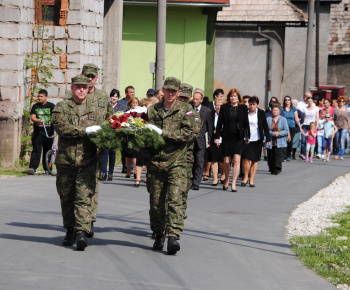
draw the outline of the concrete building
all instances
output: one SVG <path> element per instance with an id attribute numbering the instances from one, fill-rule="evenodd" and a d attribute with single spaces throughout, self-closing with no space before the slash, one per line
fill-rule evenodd
<path id="1" fill-rule="evenodd" d="M 257 95 L 261 100 L 261 107 L 265 107 L 270 97 L 275 96 L 281 100 L 286 95 L 296 98 L 301 99 L 303 94 L 307 29 L 307 1 L 267 0 L 253 0 L 249 1 L 239 0 L 230 0 L 231 6 L 218 13 L 215 52 L 215 66 L 214 75 L 215 79 L 214 88 L 220 87 L 227 91 L 231 88 L 237 88 L 245 95 Z M 330 16 L 330 6 L 332 1 L 322 1 L 320 17 L 320 84 L 327 84 L 328 52 Z M 316 74 L 312 73 L 311 80 L 314 84 Z M 314 71 L 314 54 L 313 56 L 312 72 Z"/>
<path id="2" fill-rule="evenodd" d="M 335 84 L 344 85 L 348 93 L 350 89 L 350 0 L 343 0 L 339 3 L 333 4 L 331 6 L 330 20 L 329 37 L 329 48 L 328 71 L 328 84 Z"/>
<path id="3" fill-rule="evenodd" d="M 125 1 L 105 0 L 38 0 L 16 1 L 3 0 L 0 4 L 0 131 L 3 137 L 0 141 L 0 166 L 11 168 L 20 157 L 24 110 L 31 110 L 26 104 L 30 95 L 29 82 L 27 78 L 31 78 L 32 71 L 24 69 L 24 60 L 26 56 L 40 51 L 44 41 L 49 46 L 52 53 L 52 77 L 49 81 L 49 101 L 56 103 L 63 98 L 70 86 L 70 81 L 73 76 L 79 74 L 84 63 L 95 63 L 100 69 L 97 86 L 109 91 L 113 88 L 121 89 L 130 84 L 134 85 L 138 96 L 142 98 L 148 89 L 153 87 L 152 76 L 149 69 L 150 62 L 155 62 L 156 1 Z M 173 75 L 202 88 L 211 95 L 213 88 L 214 46 L 214 34 L 216 15 L 222 6 L 228 5 L 228 0 L 169 0 L 168 7 L 166 54 L 166 76 Z M 36 32 L 37 24 L 44 23 L 45 33 L 42 40 Z M 63 51 L 58 54 L 57 47 Z"/>
<path id="4" fill-rule="evenodd" d="M 28 84 L 26 77 L 30 77 L 32 72 L 24 69 L 24 58 L 28 55 L 39 50 L 42 42 L 37 40 L 36 28 L 34 24 L 48 19 L 43 19 L 45 6 L 49 1 L 15 1 L 3 0 L 0 4 L 0 131 L 2 135 L 0 139 L 0 164 L 4 167 L 12 167 L 20 155 L 22 130 L 23 112 L 26 108 L 26 99 L 29 95 Z M 52 63 L 55 68 L 51 70 L 53 77 L 49 80 L 50 84 L 48 89 L 49 101 L 56 103 L 62 98 L 70 87 L 70 78 L 80 73 L 83 63 L 92 62 L 102 68 L 104 0 L 77 0 L 71 1 L 61 1 L 52 1 L 52 8 L 57 10 L 48 12 L 49 21 L 45 28 L 44 39 L 48 40 L 48 45 L 52 47 Z M 55 47 L 61 48 L 63 52 L 59 54 L 55 53 Z"/>

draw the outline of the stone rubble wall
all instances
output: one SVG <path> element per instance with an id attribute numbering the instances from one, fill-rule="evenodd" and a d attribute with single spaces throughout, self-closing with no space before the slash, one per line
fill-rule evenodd
<path id="1" fill-rule="evenodd" d="M 5 138 L 0 138 L 0 166 L 11 167 L 19 157 L 20 150 L 21 128 L 22 117 L 25 103 L 25 98 L 28 94 L 28 85 L 25 78 L 31 76 L 31 71 L 24 70 L 23 62 L 27 54 L 37 51 L 41 44 L 35 40 L 36 34 L 34 21 L 35 17 L 35 0 L 23 0 L 19 1 L 7 0 L 1 0 L 0 5 L 0 131 Z M 62 54 L 55 54 L 52 63 L 55 67 L 52 71 L 54 77 L 49 81 L 51 86 L 47 89 L 49 96 L 49 101 L 56 103 L 62 99 L 70 88 L 71 78 L 80 73 L 84 63 L 95 63 L 100 69 L 97 87 L 101 87 L 102 75 L 103 30 L 104 0 L 70 0 L 66 24 L 62 26 L 45 26 L 45 39 L 49 40 L 49 44 L 53 49 L 53 53 L 57 47 L 63 50 Z"/>
<path id="2" fill-rule="evenodd" d="M 350 55 L 350 0 L 342 0 L 342 2 L 335 4 L 331 4 L 330 22 L 329 41 L 329 55 Z"/>

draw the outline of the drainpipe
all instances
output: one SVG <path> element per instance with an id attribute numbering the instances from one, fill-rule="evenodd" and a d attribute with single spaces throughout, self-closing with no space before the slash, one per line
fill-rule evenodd
<path id="1" fill-rule="evenodd" d="M 155 88 L 156 90 L 161 89 L 164 83 L 165 73 L 165 57 L 166 35 L 166 10 L 167 0 L 158 0 L 157 24 L 156 47 L 156 67 Z"/>
<path id="2" fill-rule="evenodd" d="M 272 55 L 273 49 L 272 44 L 273 38 L 261 32 L 261 27 L 258 27 L 258 34 L 263 37 L 269 41 L 268 48 L 269 49 L 268 54 L 268 59 L 267 78 L 267 87 L 268 85 L 267 92 L 267 96 L 265 96 L 265 107 L 268 107 L 269 100 L 271 99 L 271 78 L 272 72 L 271 74 L 272 68 Z"/>

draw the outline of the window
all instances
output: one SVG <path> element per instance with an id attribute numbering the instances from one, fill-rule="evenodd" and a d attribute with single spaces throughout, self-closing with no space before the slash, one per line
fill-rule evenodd
<path id="1" fill-rule="evenodd" d="M 61 6 L 61 1 L 59 0 L 36 0 L 36 24 L 55 25 L 59 25 L 60 12 Z"/>

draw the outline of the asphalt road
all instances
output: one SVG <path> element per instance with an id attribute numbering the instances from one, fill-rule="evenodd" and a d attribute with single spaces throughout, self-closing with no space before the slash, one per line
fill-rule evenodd
<path id="1" fill-rule="evenodd" d="M 285 228 L 289 215 L 296 206 L 309 198 L 337 177 L 349 172 L 350 158 L 346 155 L 345 161 L 334 161 L 323 163 L 317 160 L 312 164 L 306 164 L 300 160 L 283 163 L 283 172 L 277 176 L 268 174 L 265 162 L 260 162 L 254 188 L 238 188 L 238 192 L 223 191 L 221 187 L 210 187 L 211 179 L 202 184 L 200 191 L 190 191 L 189 197 L 188 216 L 180 242 L 181 249 L 176 256 L 167 256 L 165 247 L 164 252 L 155 252 L 151 249 L 153 241 L 150 237 L 148 210 L 148 194 L 144 183 L 138 188 L 133 187 L 134 179 L 125 179 L 117 167 L 113 182 L 103 182 L 100 187 L 99 210 L 94 237 L 84 252 L 76 252 L 73 247 L 61 247 L 65 232 L 63 228 L 58 195 L 55 188 L 55 177 L 40 175 L 17 178 L 0 179 L 0 289 L 231 289 L 335 289 L 335 287 L 302 265 L 292 251 L 285 237 Z"/>

